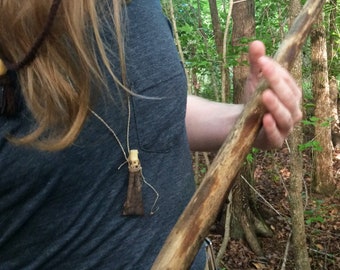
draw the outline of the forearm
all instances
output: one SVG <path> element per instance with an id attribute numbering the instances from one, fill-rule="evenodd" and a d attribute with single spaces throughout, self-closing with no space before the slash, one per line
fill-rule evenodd
<path id="1" fill-rule="evenodd" d="M 269 88 L 262 93 L 262 102 L 267 111 L 262 120 L 262 128 L 253 145 L 262 149 L 279 148 L 297 123 L 302 119 L 302 113 L 300 107 L 300 103 L 302 95 L 300 88 L 296 83 L 294 79 L 288 72 L 272 59 L 265 56 L 265 48 L 262 42 L 256 41 L 250 44 L 249 52 L 250 72 L 245 87 L 245 93 L 249 94 L 253 92 L 258 82 L 259 77 L 263 77 L 268 82 Z M 237 105 L 212 102 L 193 96 L 189 96 L 187 105 L 186 126 L 191 150 L 208 151 L 218 150 L 231 130 L 243 109 L 243 105 Z"/>
<path id="2" fill-rule="evenodd" d="M 217 151 L 226 138 L 243 109 L 244 106 L 239 104 L 227 104 L 210 101 L 194 96 L 188 96 L 186 120 L 186 127 L 191 150 L 196 151 Z"/>

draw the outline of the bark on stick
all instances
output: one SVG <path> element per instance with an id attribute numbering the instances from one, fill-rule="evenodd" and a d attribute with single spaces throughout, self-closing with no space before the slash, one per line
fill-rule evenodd
<path id="1" fill-rule="evenodd" d="M 152 270 L 160 270 L 171 269 L 173 270 L 188 269 L 208 233 L 211 226 L 214 222 L 222 204 L 225 200 L 228 193 L 233 184 L 233 180 L 241 167 L 246 156 L 249 152 L 260 129 L 262 120 L 265 110 L 260 101 L 260 97 L 263 91 L 269 86 L 265 81 L 261 81 L 258 86 L 253 98 L 246 106 L 235 126 L 219 151 L 206 176 L 172 230 L 167 239 L 153 265 Z M 292 66 L 304 43 L 309 34 L 311 26 L 322 10 L 325 0 L 308 0 L 294 22 L 291 28 L 276 54 L 274 58 L 284 67 L 289 70 Z"/>

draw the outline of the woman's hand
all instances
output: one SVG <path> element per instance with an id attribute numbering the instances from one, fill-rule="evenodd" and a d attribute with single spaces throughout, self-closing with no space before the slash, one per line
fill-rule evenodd
<path id="1" fill-rule="evenodd" d="M 302 116 L 300 105 L 302 94 L 300 89 L 293 78 L 286 69 L 282 68 L 279 64 L 269 57 L 265 56 L 265 48 L 262 42 L 258 41 L 255 41 L 249 45 L 249 53 L 250 73 L 247 80 L 245 91 L 245 101 L 248 99 L 255 89 L 258 82 L 259 78 L 264 77 L 267 81 L 270 88 L 264 91 L 262 95 L 262 100 L 263 104 L 267 110 L 263 118 L 263 126 L 255 143 L 255 146 L 264 149 L 280 147 L 294 127 L 295 124 L 301 120 Z"/>

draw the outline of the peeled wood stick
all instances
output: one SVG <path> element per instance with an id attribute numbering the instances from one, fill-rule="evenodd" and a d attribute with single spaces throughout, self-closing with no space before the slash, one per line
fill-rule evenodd
<path id="1" fill-rule="evenodd" d="M 211 226 L 216 219 L 221 206 L 225 200 L 229 190 L 232 186 L 233 180 L 241 167 L 244 160 L 251 148 L 260 128 L 265 109 L 261 103 L 260 98 L 263 91 L 268 88 L 267 82 L 263 80 L 259 84 L 253 98 L 246 106 L 235 126 L 222 146 L 206 175 L 196 192 L 175 225 L 153 265 L 152 270 L 160 270 L 171 269 L 173 270 L 188 269 L 208 233 Z M 321 11 L 325 0 L 308 0 L 299 14 L 275 56 L 275 60 L 288 70 L 290 70 L 306 39 L 309 34 L 311 26 Z"/>

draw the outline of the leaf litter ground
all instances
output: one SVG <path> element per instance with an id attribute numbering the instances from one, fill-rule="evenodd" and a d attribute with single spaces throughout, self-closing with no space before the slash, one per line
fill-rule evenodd
<path id="1" fill-rule="evenodd" d="M 239 270 L 266 269 L 270 270 L 283 269 L 291 270 L 295 269 L 292 248 L 289 240 L 291 233 L 290 215 L 287 188 L 290 180 L 289 157 L 288 149 L 282 148 L 281 150 L 268 153 L 261 152 L 256 154 L 256 159 L 253 172 L 255 183 L 255 188 L 271 205 L 276 211 L 266 221 L 274 233 L 272 238 L 264 238 L 258 237 L 264 252 L 266 258 L 259 258 L 252 252 L 244 240 L 230 239 L 227 248 L 223 261 L 223 269 L 234 270 Z M 340 269 L 340 150 L 334 150 L 334 164 L 333 166 L 335 178 L 338 184 L 338 190 L 333 196 L 327 197 L 316 194 L 311 192 L 312 178 L 312 165 L 311 154 L 307 153 L 304 156 L 304 184 L 303 198 L 305 206 L 305 222 L 308 251 L 311 265 L 311 269 L 323 269 L 332 270 Z M 223 237 L 223 232 L 214 230 L 209 236 L 213 243 L 217 255 Z M 199 177 L 202 177 L 206 170 L 204 167 L 205 160 L 201 155 L 198 169 Z M 269 207 L 259 198 L 258 204 L 265 208 Z"/>

